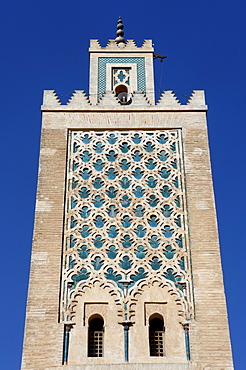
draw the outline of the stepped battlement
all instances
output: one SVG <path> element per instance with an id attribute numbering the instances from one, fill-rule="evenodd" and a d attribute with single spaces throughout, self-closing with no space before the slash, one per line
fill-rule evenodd
<path id="1" fill-rule="evenodd" d="M 135 91 L 131 94 L 131 103 L 128 105 L 121 105 L 120 102 L 114 92 L 110 91 L 105 91 L 102 96 L 99 102 L 93 103 L 90 102 L 89 98 L 83 90 L 75 90 L 66 104 L 62 104 L 57 93 L 53 90 L 45 90 L 42 108 L 42 111 L 88 111 L 103 110 L 131 111 L 136 110 L 165 111 L 173 110 L 174 111 L 207 111 L 207 107 L 203 90 L 194 90 L 191 94 L 186 104 L 181 104 L 174 92 L 169 90 L 163 91 L 157 103 L 152 105 L 145 93 L 141 91 Z"/>
<path id="2" fill-rule="evenodd" d="M 106 46 L 105 47 L 101 46 L 99 40 L 90 40 L 90 45 L 89 52 L 94 52 L 101 51 L 99 52 L 106 51 L 110 51 L 110 52 L 114 51 L 118 52 L 122 49 L 125 53 L 127 51 L 132 52 L 130 51 L 139 52 L 154 52 L 154 49 L 152 44 L 152 40 L 144 40 L 141 46 L 139 48 L 136 44 L 134 40 L 127 40 L 126 43 L 118 43 L 114 40 L 109 40 Z"/>

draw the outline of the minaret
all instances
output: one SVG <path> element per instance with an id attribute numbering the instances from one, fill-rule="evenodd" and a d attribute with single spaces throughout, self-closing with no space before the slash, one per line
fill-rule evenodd
<path id="1" fill-rule="evenodd" d="M 133 39 L 125 42 L 124 38 L 123 25 L 120 17 L 117 25 L 116 40 L 109 40 L 107 47 L 102 47 L 97 40 L 91 40 L 89 51 L 90 55 L 90 100 L 92 104 L 98 103 L 104 94 L 108 95 L 113 93 L 117 95 L 121 92 L 125 92 L 129 94 L 135 93 L 144 93 L 151 104 L 154 104 L 154 86 L 153 63 L 153 57 L 154 51 L 151 40 L 145 40 L 142 47 L 137 47 Z"/>
<path id="2" fill-rule="evenodd" d="M 123 23 L 119 17 L 115 41 L 110 39 L 105 48 L 96 40 L 91 40 L 89 51 L 90 57 L 90 88 L 89 99 L 83 91 L 75 91 L 68 103 L 63 106 L 54 91 L 45 91 L 42 109 L 42 133 L 39 176 L 23 356 L 22 370 L 50 370 L 115 369 L 144 370 L 233 369 L 221 266 L 208 145 L 206 117 L 207 108 L 203 91 L 193 91 L 187 104 L 182 105 L 171 91 L 164 91 L 156 105 L 154 99 L 153 65 L 154 51 L 151 40 L 145 40 L 140 48 L 131 40 L 124 41 Z"/>

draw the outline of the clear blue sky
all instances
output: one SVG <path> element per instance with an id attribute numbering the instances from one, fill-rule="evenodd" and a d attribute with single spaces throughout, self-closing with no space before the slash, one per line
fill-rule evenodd
<path id="1" fill-rule="evenodd" d="M 163 90 L 173 90 L 182 95 L 189 95 L 193 89 L 204 89 L 209 107 L 208 119 L 210 142 L 225 284 L 227 296 L 232 341 L 236 370 L 245 370 L 245 302 L 245 263 L 246 259 L 245 222 L 245 193 L 246 185 L 245 162 L 245 139 L 246 131 L 245 108 L 245 61 L 246 57 L 245 44 L 246 3 L 242 0 L 226 1 L 139 0 L 120 2 L 109 0 L 88 2 L 81 0 L 59 0 L 25 1 L 10 0 L 2 2 L 0 18 L 1 31 L 0 108 L 1 133 L 0 156 L 2 179 L 0 183 L 1 211 L 1 299 L 0 312 L 1 316 L 0 345 L 1 351 L 0 370 L 18 370 L 20 365 L 33 224 L 41 121 L 40 109 L 43 89 L 55 89 L 58 94 L 66 95 L 77 89 L 88 91 L 88 53 L 89 39 L 99 39 L 103 46 L 110 39 L 115 38 L 115 28 L 119 14 L 124 19 L 126 39 L 135 39 L 139 46 L 144 39 L 153 39 L 156 52 L 168 56 L 164 63 L 163 78 L 160 82 L 160 61 L 156 61 L 156 79 Z"/>

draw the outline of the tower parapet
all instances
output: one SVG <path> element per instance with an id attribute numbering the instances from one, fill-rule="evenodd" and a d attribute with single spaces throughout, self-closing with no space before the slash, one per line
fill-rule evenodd
<path id="1" fill-rule="evenodd" d="M 194 90 L 191 94 L 186 104 L 181 104 L 173 91 L 163 91 L 156 105 L 153 105 L 149 100 L 147 94 L 141 91 L 134 91 L 130 94 L 131 104 L 127 105 L 122 105 L 116 95 L 114 91 L 105 91 L 100 98 L 100 100 L 92 104 L 89 98 L 83 90 L 76 90 L 66 104 L 61 103 L 58 96 L 54 90 L 45 90 L 43 100 L 42 111 L 81 111 L 85 110 L 94 111 L 108 110 L 117 111 L 130 111 L 139 110 L 160 111 L 207 111 L 208 108 L 205 101 L 204 90 Z"/>
<path id="2" fill-rule="evenodd" d="M 152 42 L 152 40 L 148 39 L 149 40 L 144 40 L 141 46 L 139 47 L 136 45 L 135 40 L 131 39 L 127 40 L 126 43 L 122 44 L 121 45 L 116 43 L 116 41 L 112 39 L 108 41 L 107 45 L 105 47 L 101 46 L 99 40 L 93 39 L 90 40 L 90 45 L 89 52 L 113 51 L 118 52 L 121 50 L 130 52 L 135 51 L 144 52 L 142 51 L 150 52 L 154 52 L 154 48 Z"/>

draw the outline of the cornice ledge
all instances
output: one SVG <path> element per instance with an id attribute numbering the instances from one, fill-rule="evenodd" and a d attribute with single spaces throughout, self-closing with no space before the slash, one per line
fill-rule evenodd
<path id="1" fill-rule="evenodd" d="M 126 106 L 120 105 L 120 104 L 116 106 L 108 105 L 103 106 L 99 104 L 97 105 L 90 106 L 82 108 L 64 105 L 60 105 L 59 107 L 55 106 L 41 105 L 41 111 L 44 112 L 89 112 L 103 111 L 110 112 L 132 112 L 137 111 L 146 112 L 192 112 L 201 111 L 207 112 L 208 106 L 206 105 L 189 107 L 185 105 L 181 105 L 180 107 L 167 106 L 163 107 L 159 107 L 155 105 L 151 106 L 151 105 L 142 107 L 138 106 L 132 106 L 130 105 Z"/>

